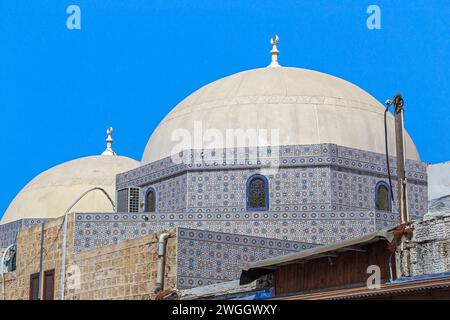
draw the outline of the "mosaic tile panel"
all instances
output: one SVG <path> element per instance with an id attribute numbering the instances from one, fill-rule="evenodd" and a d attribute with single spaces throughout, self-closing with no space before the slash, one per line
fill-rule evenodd
<path id="1" fill-rule="evenodd" d="M 378 182 L 382 181 L 388 184 L 388 179 L 380 175 L 370 175 L 343 169 L 336 168 L 331 170 L 331 175 L 332 203 L 345 206 L 347 208 L 359 208 L 375 210 L 375 189 Z M 409 183 L 407 191 L 408 199 L 408 210 L 411 217 L 420 218 L 427 212 L 426 202 L 427 204 L 427 188 L 426 184 L 418 183 Z M 397 182 L 393 178 L 392 182 L 393 194 L 393 205 L 392 210 L 398 213 L 398 193 Z"/>
<path id="2" fill-rule="evenodd" d="M 146 185 L 141 187 L 141 192 L 140 196 L 142 205 L 140 211 L 144 211 L 143 206 L 146 192 L 151 188 L 155 189 L 156 195 L 156 208 L 157 212 L 165 212 L 184 211 L 186 208 L 186 198 L 187 194 L 186 190 L 187 186 L 187 174 L 183 174 L 176 176 L 172 177 L 165 180 Z"/>
<path id="3" fill-rule="evenodd" d="M 177 288 L 187 288 L 206 285 L 220 282 L 239 279 L 242 269 L 246 264 L 271 257 L 279 256 L 312 248 L 318 245 L 313 244 L 250 236 L 191 229 L 179 228 L 178 232 L 177 263 Z"/>
<path id="4" fill-rule="evenodd" d="M 188 173 L 188 199 L 187 212 L 198 212 L 207 209 L 235 211 L 246 211 L 246 184 L 248 179 L 253 175 L 259 173 L 259 171 L 253 170 L 222 170 L 220 171 L 194 172 Z M 330 169 L 325 167 L 318 167 L 312 168 L 305 167 L 301 168 L 284 168 L 272 176 L 268 176 L 269 186 L 269 210 L 276 210 L 279 206 L 283 211 L 286 207 L 324 203 L 330 203 Z"/>
<path id="5" fill-rule="evenodd" d="M 117 243 L 151 234 L 155 232 L 149 227 L 150 223 L 146 221 L 147 215 L 138 213 L 119 213 L 115 214 L 109 213 L 94 213 L 90 214 L 80 213 L 74 214 L 74 252 L 77 253 Z"/>

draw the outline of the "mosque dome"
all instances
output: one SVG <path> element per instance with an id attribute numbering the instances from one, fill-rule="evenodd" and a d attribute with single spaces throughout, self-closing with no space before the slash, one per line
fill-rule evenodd
<path id="1" fill-rule="evenodd" d="M 344 80 L 324 73 L 304 69 L 279 66 L 275 60 L 276 65 L 242 72 L 220 79 L 201 88 L 182 101 L 166 116 L 155 130 L 148 142 L 142 158 L 142 164 L 150 163 L 175 154 L 174 150 L 179 151 L 176 147 L 179 141 L 171 137 L 175 129 L 184 129 L 194 137 L 195 123 L 200 124 L 203 132 L 209 129 L 219 130 L 225 138 L 227 129 L 258 130 L 265 129 L 268 133 L 272 129 L 279 129 L 279 145 L 304 145 L 328 143 L 384 154 L 385 152 L 384 115 L 385 107 L 368 93 L 355 85 Z M 388 121 L 389 153 L 395 155 L 394 117 L 389 112 Z M 406 156 L 410 159 L 420 160 L 416 147 L 407 133 L 405 139 Z M 206 143 L 211 148 L 233 147 L 228 140 L 217 145 Z M 250 142 L 246 147 L 256 147 Z"/>
<path id="2" fill-rule="evenodd" d="M 7 209 L 1 221 L 2 224 L 26 218 L 56 218 L 64 215 L 69 206 L 88 190 L 95 187 L 103 188 L 113 200 L 115 196 L 115 183 L 116 175 L 133 169 L 139 166 L 139 162 L 130 158 L 116 155 L 111 146 L 112 140 L 109 133 L 107 140 L 108 146 L 103 155 L 79 158 L 56 166 L 38 175 L 19 192 Z M 112 212 L 111 202 L 99 191 L 95 191 L 88 194 L 73 208 L 71 212 Z"/>

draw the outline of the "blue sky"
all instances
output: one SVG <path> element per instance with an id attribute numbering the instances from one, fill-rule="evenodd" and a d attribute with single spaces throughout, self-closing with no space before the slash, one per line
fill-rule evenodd
<path id="1" fill-rule="evenodd" d="M 450 161 L 449 125 L 450 121 L 449 89 L 450 51 L 450 4 L 448 0 L 398 0 L 380 1 L 376 0 L 240 1 L 99 0 L 76 1 L 50 0 L 0 0 L 0 163 L 3 181 L 0 192 L 0 217 L 18 191 L 37 174 L 57 164 L 76 158 L 100 153 L 104 150 L 105 128 L 111 125 L 115 128 L 115 149 L 120 154 L 140 159 L 149 136 L 162 118 L 182 99 L 200 87 L 217 79 L 243 70 L 266 66 L 269 62 L 269 37 L 276 32 L 280 37 L 280 62 L 284 65 L 318 70 L 343 78 L 360 86 L 383 102 L 397 91 L 402 93 L 406 102 L 406 126 L 417 146 L 422 159 L 427 162 Z M 81 7 L 81 30 L 68 30 L 66 26 L 66 8 L 73 3 Z M 381 30 L 370 30 L 366 27 L 367 7 L 376 3 L 381 9 Z"/>

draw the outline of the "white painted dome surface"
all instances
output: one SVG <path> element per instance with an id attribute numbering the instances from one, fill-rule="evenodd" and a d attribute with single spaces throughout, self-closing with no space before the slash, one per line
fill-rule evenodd
<path id="1" fill-rule="evenodd" d="M 171 138 L 175 129 L 187 129 L 194 137 L 194 123 L 200 121 L 204 132 L 209 129 L 217 129 L 225 136 L 226 129 L 267 129 L 269 134 L 271 129 L 279 129 L 279 145 L 302 145 L 328 143 L 379 153 L 385 153 L 384 130 L 384 106 L 368 93 L 347 81 L 319 72 L 296 68 L 281 67 L 255 69 L 235 74 L 207 85 L 190 95 L 172 110 L 163 120 L 156 129 L 148 142 L 142 158 L 142 164 L 150 163 L 172 155 L 174 148 L 180 142 Z M 394 118 L 390 113 L 388 119 L 389 149 L 391 155 L 395 155 Z M 406 133 L 406 154 L 409 159 L 420 160 L 417 150 L 410 137 Z M 234 147 L 233 145 L 220 143 L 216 145 L 207 143 L 210 148 Z M 256 147 L 249 143 L 246 147 Z"/>
<path id="2" fill-rule="evenodd" d="M 62 216 L 71 204 L 84 192 L 94 187 L 100 187 L 105 189 L 114 201 L 115 195 L 115 179 L 117 174 L 134 169 L 139 166 L 139 162 L 130 158 L 118 156 L 92 156 L 78 159 L 58 165 L 38 175 L 21 190 L 10 204 L 1 221 L 2 224 L 26 218 L 56 218 Z M 95 191 L 88 194 L 73 208 L 72 212 L 112 212 L 112 207 L 105 195 L 99 191 Z"/>
<path id="3" fill-rule="evenodd" d="M 432 164 L 428 165 L 427 169 L 428 183 L 428 199 L 429 201 L 441 198 L 442 197 L 450 197 L 450 162 L 443 162 L 445 163 Z"/>

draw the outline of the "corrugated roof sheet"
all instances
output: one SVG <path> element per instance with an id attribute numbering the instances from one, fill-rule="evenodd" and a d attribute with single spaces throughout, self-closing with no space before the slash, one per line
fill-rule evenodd
<path id="1" fill-rule="evenodd" d="M 383 239 L 391 242 L 393 238 L 393 233 L 390 231 L 382 231 L 374 233 L 368 234 L 362 237 L 340 242 L 303 251 L 273 258 L 262 260 L 250 264 L 243 270 L 260 269 L 272 269 L 278 266 L 293 263 L 302 260 L 311 260 L 323 257 L 328 253 L 340 251 L 346 251 L 345 249 L 352 250 L 349 248 L 365 245 Z"/>

